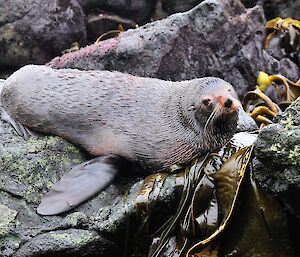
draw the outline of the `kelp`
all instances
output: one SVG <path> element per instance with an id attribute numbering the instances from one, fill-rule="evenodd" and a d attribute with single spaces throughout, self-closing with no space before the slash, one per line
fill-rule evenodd
<path id="1" fill-rule="evenodd" d="M 248 114 L 253 118 L 254 118 L 259 125 L 264 126 L 271 123 L 276 114 L 282 111 L 293 102 L 296 98 L 300 96 L 300 78 L 297 82 L 293 82 L 280 74 L 270 75 L 262 71 L 258 73 L 257 81 L 257 85 L 255 90 L 248 92 L 245 96 L 242 102 L 243 107 Z M 276 103 L 265 93 L 270 86 L 274 86 L 276 95 Z"/>
<path id="2" fill-rule="evenodd" d="M 237 133 L 232 140 L 217 153 L 210 154 L 205 157 L 198 157 L 191 161 L 183 168 L 178 167 L 176 171 L 184 175 L 178 177 L 178 181 L 184 181 L 183 185 L 179 182 L 179 186 L 182 190 L 182 196 L 176 212 L 162 227 L 160 231 L 153 238 L 153 242 L 150 248 L 149 256 L 198 256 L 199 252 L 207 250 L 206 246 L 211 244 L 227 226 L 234 210 L 246 169 L 249 162 L 253 146 L 252 145 L 257 136 L 245 133 Z M 148 199 L 150 189 L 149 185 L 142 188 L 149 188 L 143 191 Z"/>
<path id="3" fill-rule="evenodd" d="M 153 234 L 149 236 L 152 242 L 149 248 L 149 257 L 160 257 L 164 256 L 173 257 L 201 257 L 240 256 L 246 257 L 261 256 L 295 256 L 290 242 L 285 214 L 283 209 L 278 201 L 259 188 L 252 178 L 251 157 L 256 134 L 243 132 L 235 135 L 219 152 L 196 158 L 183 166 L 173 167 L 172 171 L 177 173 L 176 184 L 181 193 L 181 197 L 175 213 Z M 147 178 L 138 197 L 139 209 L 143 204 L 144 211 L 139 210 L 138 215 L 142 215 L 142 226 L 149 228 L 153 224 L 147 223 L 162 184 L 165 180 L 167 175 L 155 174 Z"/>
<path id="4" fill-rule="evenodd" d="M 256 120 L 259 125 L 264 126 L 272 123 L 272 121 L 276 114 L 286 109 L 296 98 L 300 96 L 300 78 L 296 83 L 279 74 L 269 75 L 262 71 L 258 73 L 256 90 L 248 92 L 245 96 L 242 102 L 244 108 L 249 115 Z M 279 38 L 281 42 L 281 47 L 289 57 L 290 55 L 294 61 L 298 62 L 300 60 L 295 60 L 299 54 L 300 48 L 300 21 L 290 18 L 283 19 L 278 17 L 269 21 L 265 24 L 266 34 L 263 45 L 264 48 L 268 48 L 272 39 Z M 272 84 L 274 88 L 275 95 L 271 99 L 266 93 Z"/>
<path id="5" fill-rule="evenodd" d="M 271 40 L 275 38 L 278 38 L 280 42 L 280 46 L 284 51 L 288 57 L 289 57 L 299 64 L 297 59 L 297 55 L 300 49 L 300 21 L 290 18 L 282 18 L 278 17 L 269 21 L 265 24 L 266 34 L 263 45 L 265 49 L 269 47 Z"/>
<path id="6" fill-rule="evenodd" d="M 256 256 L 269 257 L 273 256 L 280 257 L 294 257 L 295 255 L 294 251 L 288 231 L 288 226 L 286 216 L 283 208 L 277 199 L 264 191 L 258 186 L 252 178 L 252 171 L 246 176 L 240 196 L 241 201 L 238 209 L 232 218 L 230 225 L 223 235 L 218 251 L 220 256 L 236 256 L 251 257 Z"/>
<path id="7" fill-rule="evenodd" d="M 100 35 L 95 42 L 96 43 L 98 43 L 103 40 L 114 37 L 117 37 L 120 33 L 125 31 L 124 26 L 123 28 L 122 24 L 119 24 L 117 29 L 108 31 Z"/>
<path id="8" fill-rule="evenodd" d="M 253 144 L 256 138 L 256 135 L 247 135 L 248 136 L 246 144 L 237 148 L 237 140 L 242 140 L 236 137 L 224 147 L 227 147 L 226 151 L 219 153 L 217 158 L 221 158 L 221 166 L 216 169 L 217 166 L 210 167 L 215 169 L 210 175 L 215 186 L 216 194 L 216 198 L 219 210 L 218 214 L 220 215 L 219 220 L 219 224 L 216 230 L 212 233 L 207 233 L 206 238 L 195 244 L 188 250 L 186 256 L 200 256 L 202 249 L 218 237 L 226 228 L 231 218 L 236 207 L 237 200 L 240 193 L 241 185 L 245 176 L 245 172 L 249 162 L 253 148 Z M 245 136 L 246 134 L 243 133 L 238 136 Z"/>

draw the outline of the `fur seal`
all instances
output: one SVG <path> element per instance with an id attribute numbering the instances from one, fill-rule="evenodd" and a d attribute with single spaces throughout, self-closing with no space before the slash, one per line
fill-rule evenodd
<path id="1" fill-rule="evenodd" d="M 235 131 L 241 106 L 234 89 L 230 84 L 219 78 L 209 77 L 179 82 L 164 81 L 159 79 L 138 77 L 118 72 L 102 71 L 81 71 L 73 69 L 63 69 L 57 70 L 44 66 L 28 65 L 17 71 L 7 79 L 1 93 L 1 101 L 4 109 L 19 125 L 23 125 L 35 131 L 60 136 L 74 143 L 96 158 L 74 167 L 70 172 L 62 177 L 42 199 L 36 211 L 42 215 L 53 215 L 67 211 L 89 198 L 109 185 L 120 170 L 135 167 L 148 173 L 164 169 L 175 163 L 185 163 L 196 155 L 205 153 L 220 147 L 228 141 Z"/>

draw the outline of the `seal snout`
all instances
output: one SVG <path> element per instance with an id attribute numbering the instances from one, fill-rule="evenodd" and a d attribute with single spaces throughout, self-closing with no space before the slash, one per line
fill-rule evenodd
<path id="1" fill-rule="evenodd" d="M 237 112 L 239 109 L 239 105 L 237 101 L 233 98 L 229 96 L 224 96 L 224 95 L 222 96 L 217 96 L 216 98 L 216 102 L 222 107 L 223 111 L 223 112 L 228 113 Z"/>
<path id="2" fill-rule="evenodd" d="M 229 98 L 227 98 L 224 102 L 224 107 L 228 108 L 232 108 L 231 107 L 233 103 L 233 101 Z"/>

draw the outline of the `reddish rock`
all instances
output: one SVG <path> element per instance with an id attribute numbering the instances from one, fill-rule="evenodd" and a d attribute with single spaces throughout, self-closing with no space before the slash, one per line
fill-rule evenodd
<path id="1" fill-rule="evenodd" d="M 233 84 L 241 96 L 256 84 L 256 75 L 259 70 L 263 70 L 269 73 L 281 73 L 293 80 L 297 77 L 298 67 L 288 59 L 277 60 L 268 54 L 262 48 L 262 43 L 264 36 L 264 28 L 265 18 L 262 10 L 259 6 L 248 10 L 238 1 L 222 1 L 204 1 L 196 7 L 188 12 L 175 14 L 165 19 L 150 23 L 138 28 L 121 33 L 117 38 L 95 44 L 84 48 L 79 51 L 56 58 L 49 63 L 50 66 L 57 68 L 99 69 L 116 70 L 140 76 L 154 77 L 176 81 L 184 80 L 206 76 L 218 76 Z"/>

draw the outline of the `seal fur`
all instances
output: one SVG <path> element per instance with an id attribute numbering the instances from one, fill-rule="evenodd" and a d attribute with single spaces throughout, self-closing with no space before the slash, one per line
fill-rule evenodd
<path id="1" fill-rule="evenodd" d="M 118 157 L 135 165 L 138 170 L 142 170 L 148 173 L 164 169 L 175 163 L 184 163 L 197 154 L 203 154 L 219 147 L 228 141 L 236 129 L 240 105 L 233 87 L 222 79 L 210 77 L 180 82 L 165 81 L 152 78 L 143 78 L 117 72 L 103 71 L 82 71 L 71 69 L 57 70 L 44 66 L 28 65 L 14 73 L 6 82 L 1 94 L 1 101 L 6 112 L 19 122 L 36 131 L 60 136 L 78 145 L 92 155 L 102 157 L 81 167 L 76 172 L 91 171 L 98 174 L 99 179 L 88 194 L 72 204 L 65 199 L 67 207 L 42 208 L 38 209 L 39 214 L 55 214 L 68 210 L 104 188 L 111 182 L 120 167 Z M 61 189 L 75 183 L 76 187 L 80 187 L 82 182 L 73 175 L 71 181 L 57 187 Z M 53 191 L 58 191 L 54 184 L 52 192 L 48 193 L 54 199 L 46 201 L 42 206 L 53 204 L 59 197 Z M 90 184 L 95 183 L 87 179 L 85 190 L 89 190 Z M 109 178 L 105 183 L 101 181 L 104 176 Z M 208 118 L 212 120 L 207 123 Z M 82 191 L 75 194 L 80 195 Z"/>

